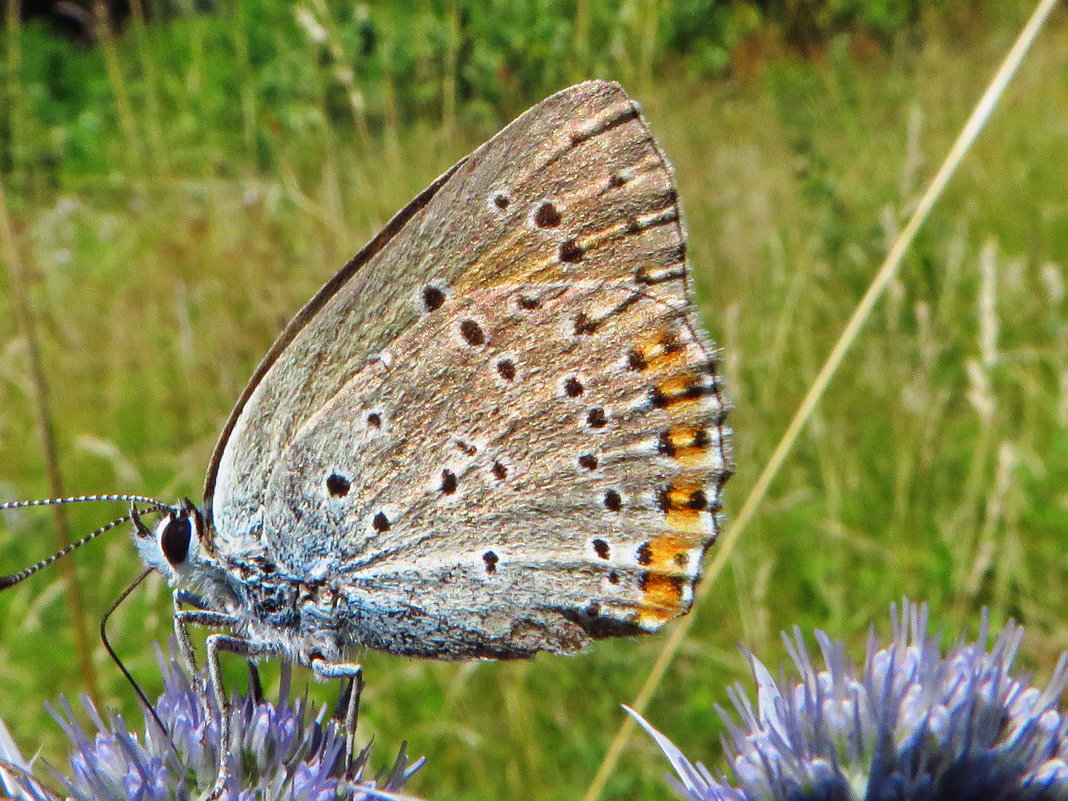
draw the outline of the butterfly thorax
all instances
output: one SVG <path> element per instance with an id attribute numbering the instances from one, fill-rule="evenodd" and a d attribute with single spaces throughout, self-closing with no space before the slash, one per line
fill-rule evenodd
<path id="1" fill-rule="evenodd" d="M 220 550 L 198 510 L 187 502 L 172 510 L 152 531 L 138 524 L 135 528 L 135 541 L 144 562 L 165 577 L 171 586 L 184 591 L 203 609 L 224 614 L 231 618 L 233 635 L 257 642 L 263 648 L 308 665 L 314 656 L 336 661 L 341 655 L 342 645 L 334 624 L 336 594 L 326 581 L 294 576 L 276 563 L 261 545 L 250 542 L 238 549 Z"/>
<path id="2" fill-rule="evenodd" d="M 235 633 L 258 643 L 272 647 L 307 666 L 315 655 L 334 662 L 340 657 L 342 645 L 336 629 L 334 607 L 336 595 L 326 582 L 306 582 L 278 571 L 268 560 L 257 559 L 253 563 L 223 558 L 219 568 L 227 574 L 227 581 L 234 590 L 228 597 L 216 599 L 227 603 L 227 610 L 236 620 Z"/>

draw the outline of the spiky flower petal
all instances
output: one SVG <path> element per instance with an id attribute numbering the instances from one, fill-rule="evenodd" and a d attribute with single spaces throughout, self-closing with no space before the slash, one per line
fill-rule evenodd
<path id="1" fill-rule="evenodd" d="M 132 731 L 118 713 L 103 717 L 87 697 L 81 703 L 92 724 L 89 732 L 82 726 L 66 698 L 50 710 L 73 744 L 69 775 L 55 772 L 65 797 L 79 801 L 187 801 L 206 794 L 216 779 L 221 741 L 220 713 L 207 700 L 203 676 L 190 677 L 175 660 L 160 657 L 165 689 L 154 707 L 167 732 L 166 736 L 146 713 L 143 731 Z M 223 799 L 227 801 L 274 800 L 300 801 L 365 800 L 391 796 L 422 765 L 423 759 L 410 764 L 403 747 L 391 767 L 375 776 L 368 775 L 369 747 L 351 754 L 340 724 L 320 710 L 316 714 L 306 698 L 290 698 L 290 670 L 283 668 L 278 702 L 272 703 L 250 694 L 231 699 L 231 740 L 226 746 L 232 771 Z M 4 773 L 0 762 L 0 788 L 21 801 L 54 801 L 60 797 L 20 771 L 29 769 L 12 742 L 0 736 L 0 758 L 13 765 Z"/>
<path id="2" fill-rule="evenodd" d="M 944 655 L 929 628 L 927 607 L 905 601 L 900 612 L 891 605 L 892 639 L 885 648 L 870 634 L 865 662 L 859 669 L 846 657 L 844 645 L 819 631 L 815 632 L 825 668 L 817 671 L 798 629 L 784 639 L 798 675 L 794 680 L 776 679 L 754 655 L 749 655 L 757 687 L 756 709 L 738 684 L 728 691 L 740 721 L 717 709 L 729 729 L 724 748 L 731 757 L 733 781 L 689 761 L 664 735 L 631 711 L 667 756 L 678 777 L 671 782 L 690 801 L 1020 801 L 1068 801 L 1068 720 L 1057 704 L 1068 682 L 1068 654 L 1062 657 L 1046 690 L 1030 686 L 1027 677 L 1013 676 L 1012 669 L 1023 635 L 1022 626 L 1009 622 L 988 651 L 989 627 L 985 613 L 976 642 L 960 641 Z"/>
<path id="3" fill-rule="evenodd" d="M 0 719 L 0 798 L 10 798 L 19 801 L 53 801 L 54 797 L 33 775 L 29 764 L 18 749 L 5 724 Z"/>

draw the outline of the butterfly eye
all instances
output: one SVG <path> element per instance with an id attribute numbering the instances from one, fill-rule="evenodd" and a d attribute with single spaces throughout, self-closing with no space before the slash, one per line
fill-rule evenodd
<path id="1" fill-rule="evenodd" d="M 160 536 L 160 547 L 165 557 L 172 566 L 176 566 L 184 562 L 188 555 L 192 529 L 190 521 L 187 517 L 177 517 L 170 520 L 164 528 Z"/>

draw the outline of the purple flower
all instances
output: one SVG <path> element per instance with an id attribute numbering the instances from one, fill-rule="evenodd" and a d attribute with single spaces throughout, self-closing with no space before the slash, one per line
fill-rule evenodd
<path id="1" fill-rule="evenodd" d="M 1028 676 L 1012 676 L 1012 666 L 1023 636 L 1022 626 L 1009 622 L 988 651 L 989 625 L 985 612 L 976 642 L 960 641 L 944 655 L 928 628 L 928 608 L 905 600 L 900 613 L 891 605 L 892 640 L 882 648 L 871 633 L 864 665 L 858 669 L 845 655 L 844 645 L 816 631 L 824 668 L 817 671 L 798 629 L 784 638 L 798 676 L 789 682 L 782 675 L 778 682 L 758 659 L 749 655 L 757 687 L 756 709 L 738 684 L 729 691 L 739 722 L 717 707 L 729 730 L 723 746 L 731 761 L 733 780 L 691 762 L 669 740 L 638 715 L 631 712 L 662 749 L 678 776 L 669 780 L 690 801 L 1014 801 L 1068 801 L 1068 720 L 1057 703 L 1068 682 L 1068 655 L 1062 655 L 1048 687 L 1043 690 L 1030 686 Z"/>
<path id="2" fill-rule="evenodd" d="M 166 736 L 146 713 L 143 731 L 131 731 L 120 714 L 102 717 L 87 697 L 81 703 L 92 724 L 89 732 L 78 722 L 66 698 L 50 711 L 74 744 L 69 775 L 55 774 L 65 796 L 76 801 L 186 801 L 203 795 L 211 789 L 217 775 L 221 733 L 219 713 L 206 702 L 202 676 L 190 677 L 175 660 L 159 655 L 165 687 L 154 708 L 170 735 Z M 231 698 L 230 780 L 223 797 L 225 801 L 280 800 L 295 801 L 360 801 L 393 796 L 421 766 L 423 759 L 410 763 L 403 746 L 390 768 L 369 776 L 369 747 L 351 753 L 341 725 L 320 710 L 316 714 L 306 698 L 290 699 L 291 671 L 284 666 L 276 704 L 251 695 Z M 0 792 L 23 801 L 56 801 L 61 797 L 29 774 L 29 768 L 0 722 Z"/>
<path id="3" fill-rule="evenodd" d="M 20 753 L 4 723 L 0 719 L 0 797 L 16 799 L 16 801 L 54 801 L 54 796 L 33 777 L 29 765 Z"/>

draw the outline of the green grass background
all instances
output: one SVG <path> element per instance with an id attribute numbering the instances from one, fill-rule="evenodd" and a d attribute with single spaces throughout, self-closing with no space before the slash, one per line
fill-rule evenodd
<path id="1" fill-rule="evenodd" d="M 738 508 L 864 289 L 1028 11 L 1021 3 L 976 18 L 953 8 L 887 38 L 840 34 L 799 54 L 768 23 L 749 24 L 711 66 L 656 36 L 656 11 L 629 21 L 615 53 L 536 76 L 503 76 L 487 91 L 455 61 L 413 60 L 408 73 L 344 74 L 354 62 L 352 29 L 313 4 L 275 7 L 285 31 L 233 10 L 136 26 L 90 51 L 57 51 L 36 27 L 4 32 L 9 98 L 3 184 L 20 260 L 30 271 L 64 479 L 69 493 L 120 491 L 196 499 L 217 432 L 253 367 L 287 318 L 410 197 L 540 94 L 590 75 L 619 79 L 637 99 L 677 170 L 701 315 L 725 355 L 738 472 L 728 486 L 727 514 Z M 974 631 L 980 608 L 1027 623 L 1024 662 L 1045 677 L 1068 640 L 1068 24 L 1059 10 L 910 252 L 698 615 L 696 623 L 647 714 L 693 758 L 721 765 L 713 703 L 726 704 L 726 686 L 749 675 L 738 642 L 774 666 L 786 659 L 779 632 L 796 624 L 845 638 L 858 659 L 870 625 L 886 633 L 888 603 L 905 595 L 928 603 L 948 632 Z M 430 760 L 409 790 L 431 799 L 580 798 L 664 638 L 599 643 L 584 655 L 512 664 L 439 664 L 368 654 L 361 738 L 373 738 L 381 763 L 404 742 Z M 63 761 L 63 738 L 41 704 L 86 689 L 76 661 L 60 571 L 53 569 L 0 596 L 0 712 L 25 750 Z M 48 493 L 34 419 L 26 341 L 14 319 L 7 273 L 0 276 L 0 497 L 29 498 Z M 153 579 L 115 616 L 115 646 L 151 694 L 158 686 L 151 646 L 170 630 L 167 589 Z M 139 569 L 127 533 L 118 531 L 75 557 L 89 628 Z M 47 512 L 0 516 L 0 571 L 13 571 L 51 551 L 53 537 Z M 608 797 L 669 798 L 664 761 L 638 736 L 608 786 Z M 105 700 L 139 719 L 132 692 L 98 646 L 91 655 Z M 75 537 L 111 518 L 107 507 L 70 508 Z M 91 76 L 60 100 L 45 91 L 65 73 Z M 327 36 L 318 45 L 292 17 L 303 9 Z M 260 66 L 254 53 L 265 37 L 282 57 Z"/>

